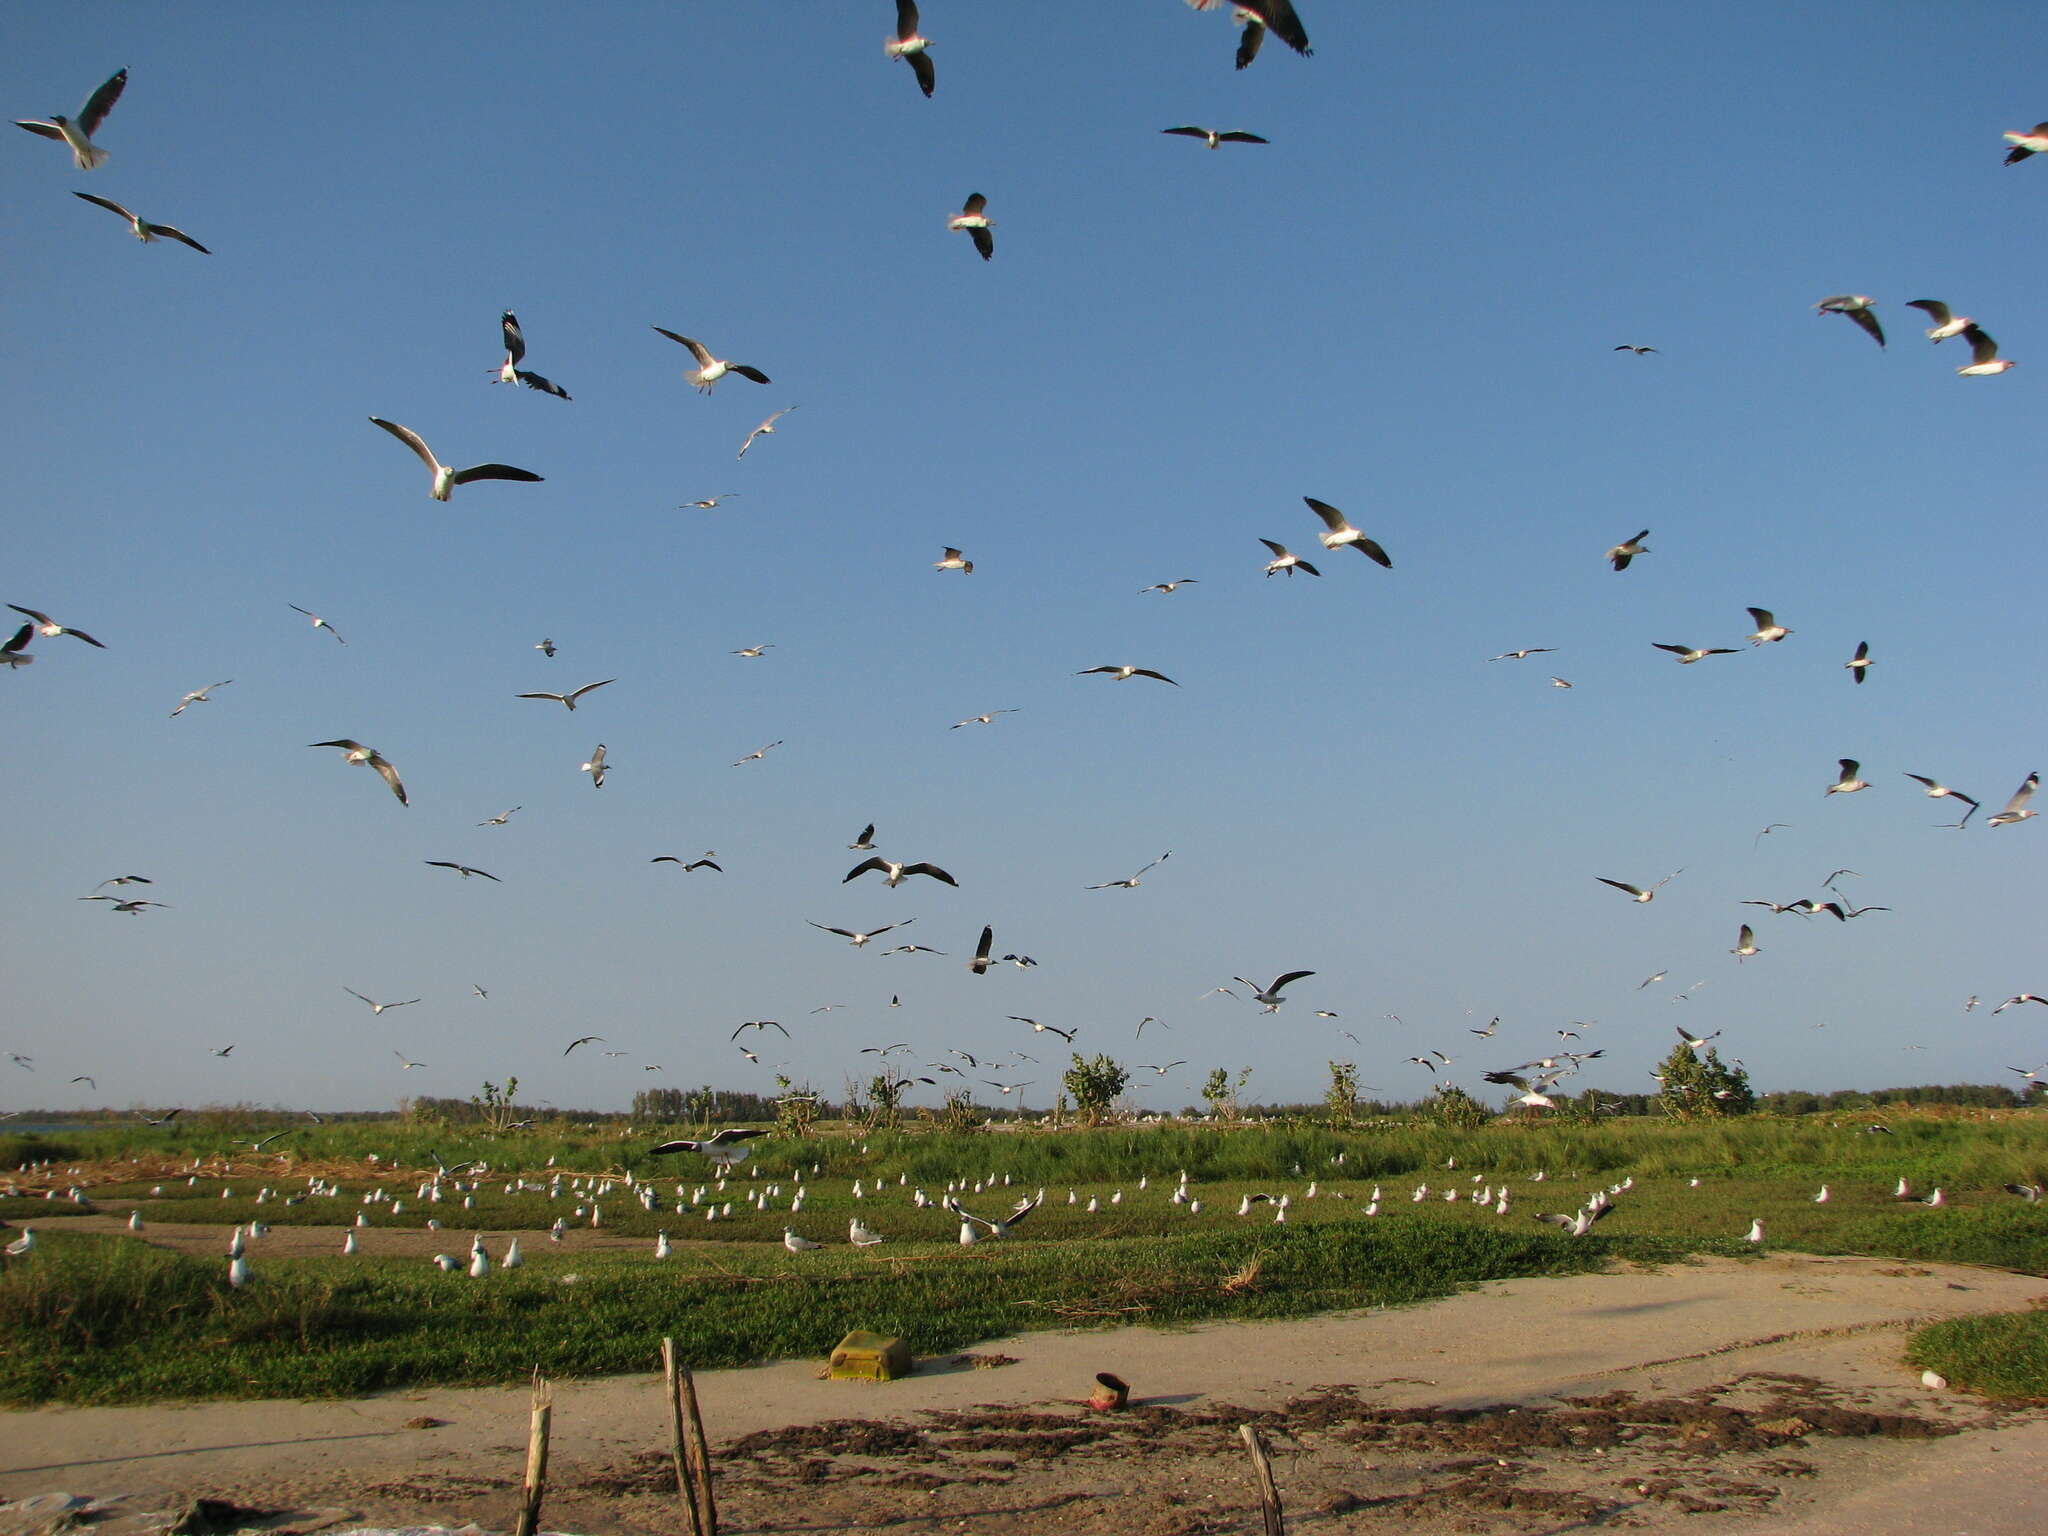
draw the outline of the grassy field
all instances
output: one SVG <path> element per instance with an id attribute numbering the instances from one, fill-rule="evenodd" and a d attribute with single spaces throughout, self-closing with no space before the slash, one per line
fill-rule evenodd
<path id="1" fill-rule="evenodd" d="M 761 1141 L 721 1188 L 701 1159 L 648 1156 L 655 1134 L 486 1138 L 376 1126 L 314 1127 L 255 1157 L 202 1122 L 159 1131 L 122 1127 L 41 1149 L 58 1160 L 13 1176 L 0 1218 L 38 1227 L 35 1251 L 0 1272 L 0 1403 L 349 1394 L 416 1385 L 649 1369 L 658 1337 L 672 1333 L 696 1366 L 822 1354 L 853 1326 L 900 1334 L 925 1354 L 1032 1327 L 1278 1317 L 1426 1299 L 1480 1280 L 1751 1250 L 1741 1236 L 1761 1218 L 1770 1248 L 1965 1261 L 2048 1274 L 2048 1213 L 1999 1190 L 2048 1163 L 2048 1116 L 1893 1117 L 1889 1135 L 1816 1119 L 1481 1128 L 1159 1128 L 953 1136 L 900 1133 Z M 252 1246 L 253 1284 L 231 1290 L 224 1259 L 181 1256 L 125 1235 L 66 1233 L 66 1217 L 93 1210 L 152 1222 L 330 1228 L 331 1256 L 274 1259 Z M 2048 1339 L 2037 1317 L 1941 1325 L 1914 1345 L 1956 1385 L 2048 1397 Z M 384 1233 L 419 1233 L 433 1220 L 447 1232 L 432 1245 L 466 1259 L 469 1233 L 525 1233 L 526 1265 L 479 1282 L 375 1249 Z M 992 1217 L 1043 1186 L 1046 1201 L 1007 1242 L 959 1247 L 956 1217 L 911 1203 L 915 1189 L 939 1199 L 954 1180 L 968 1209 Z M 1529 1219 L 1620 1184 L 1615 1213 L 1578 1241 Z M 437 1154 L 491 1165 L 423 1197 Z M 854 1250 L 843 1239 L 853 1215 L 889 1238 L 880 1249 Z M 1900 1178 L 1947 1195 L 1940 1208 L 1892 1198 Z M 365 1253 L 341 1258 L 342 1229 L 366 1212 Z M 1267 1203 L 1236 1214 L 1251 1191 L 1291 1197 L 1284 1225 Z M 785 1225 L 830 1247 L 797 1255 L 779 1246 Z M 1512 1197 L 1505 1218 L 1469 1197 L 1506 1186 Z M 645 1211 L 622 1180 L 651 1179 L 660 1202 Z M 1201 1211 L 1169 1200 L 1184 1169 Z M 542 1234 L 560 1216 L 574 1231 L 560 1248 Z M 657 1231 L 677 1241 L 671 1260 L 652 1255 Z M 588 1244 L 594 1205 L 608 1246 Z M 306 1196 L 309 1178 L 341 1192 Z M 1382 1215 L 1362 1214 L 1377 1184 Z"/>

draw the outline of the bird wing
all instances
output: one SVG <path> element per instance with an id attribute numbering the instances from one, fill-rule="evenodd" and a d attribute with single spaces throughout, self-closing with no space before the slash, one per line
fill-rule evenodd
<path id="1" fill-rule="evenodd" d="M 1313 497 L 1304 496 L 1303 500 L 1321 519 L 1331 532 L 1342 532 L 1350 527 L 1347 518 L 1338 509 Z"/>
<path id="2" fill-rule="evenodd" d="M 976 960 L 986 961 L 991 951 L 992 945 L 992 925 L 985 925 L 978 943 L 976 953 Z"/>
<path id="3" fill-rule="evenodd" d="M 1254 20 L 1246 23 L 1235 57 L 1235 68 L 1242 70 L 1249 66 L 1257 56 L 1265 38 L 1266 28 L 1262 22 Z"/>
<path id="4" fill-rule="evenodd" d="M 74 196 L 104 208 L 131 222 L 135 222 L 136 217 L 130 210 L 111 200 L 93 194 L 74 191 Z M 57 138 L 62 134 L 56 134 Z"/>
<path id="5" fill-rule="evenodd" d="M 1972 351 L 1972 364 L 1976 365 L 1997 360 L 1998 347 L 1994 340 L 1978 326 L 1971 324 L 1960 334 L 1970 343 Z"/>
<path id="6" fill-rule="evenodd" d="M 16 126 L 43 137 L 62 142 L 63 133 L 53 124 L 39 120 L 16 120 Z"/>
<path id="7" fill-rule="evenodd" d="M 566 697 L 570 700 L 579 699 L 587 693 L 616 681 L 616 679 L 609 679 L 580 686 Z"/>
<path id="8" fill-rule="evenodd" d="M 1637 897 L 1641 897 L 1644 893 L 1639 887 L 1623 882 L 1605 877 L 1595 877 L 1600 883 L 1604 883 Z"/>
<path id="9" fill-rule="evenodd" d="M 1653 647 L 1676 655 L 1683 656 L 1692 654 L 1692 648 L 1687 645 L 1652 642 Z"/>
<path id="10" fill-rule="evenodd" d="M 1866 305 L 1842 311 L 1883 348 L 1886 344 L 1881 325 L 1873 311 Z"/>
<path id="11" fill-rule="evenodd" d="M 1280 975 L 1267 990 L 1271 993 L 1276 993 L 1282 988 L 1294 981 L 1311 976 L 1317 973 L 1309 970 L 1299 970 Z"/>
<path id="12" fill-rule="evenodd" d="M 1849 759 L 1840 759 L 1838 762 L 1841 772 L 1840 782 L 1845 782 L 1856 777 L 1860 765 L 1857 760 Z"/>
<path id="13" fill-rule="evenodd" d="M 986 261 L 992 259 L 994 247 L 993 234 L 985 227 L 976 226 L 969 229 L 969 234 L 978 253 Z"/>
<path id="14" fill-rule="evenodd" d="M 86 137 L 90 137 L 99 127 L 120 97 L 127 82 L 127 71 L 124 67 L 92 93 L 79 114 L 78 125 Z"/>
<path id="15" fill-rule="evenodd" d="M 897 37 L 901 40 L 906 40 L 917 35 L 919 23 L 919 12 L 914 0 L 897 0 Z"/>
<path id="16" fill-rule="evenodd" d="M 1392 561 L 1381 546 L 1375 541 L 1361 534 L 1353 543 L 1353 547 L 1384 568 L 1392 569 Z"/>
<path id="17" fill-rule="evenodd" d="M 566 703 L 566 696 L 561 694 L 545 692 L 534 692 L 515 695 L 515 697 L 525 699 L 548 700 Z"/>
<path id="18" fill-rule="evenodd" d="M 422 438 L 412 430 L 396 423 L 372 416 L 369 420 L 407 445 L 433 473 L 437 474 L 442 467 Z"/>
<path id="19" fill-rule="evenodd" d="M 1161 130 L 1161 134 L 1198 137 L 1206 140 L 1208 136 L 1208 130 L 1196 126 L 1184 125 Z"/>
<path id="20" fill-rule="evenodd" d="M 1937 327 L 1944 326 L 1950 323 L 1953 317 L 1950 308 L 1944 302 L 1936 300 L 1908 300 L 1906 306 L 1923 310 L 1935 323 Z"/>
<path id="21" fill-rule="evenodd" d="M 732 364 L 729 371 L 761 384 L 767 384 L 771 382 L 770 378 L 763 372 L 754 366 L 745 364 Z"/>
<path id="22" fill-rule="evenodd" d="M 904 869 L 904 875 L 921 874 L 934 878 L 957 888 L 958 881 L 947 872 L 935 865 L 923 862 L 906 865 Z M 870 861 L 875 864 L 881 861 Z"/>
<path id="23" fill-rule="evenodd" d="M 695 340 L 658 326 L 653 326 L 658 333 L 686 347 L 703 368 L 711 366 L 716 360 L 703 344 Z"/>
<path id="24" fill-rule="evenodd" d="M 1290 0 L 1237 0 L 1240 8 L 1255 15 L 1290 48 L 1300 54 L 1308 57 L 1312 52 L 1307 36 Z"/>
<path id="25" fill-rule="evenodd" d="M 889 866 L 881 857 L 874 856 L 857 865 L 843 878 L 842 883 L 848 882 L 862 874 L 872 870 L 887 871 Z"/>
<path id="26" fill-rule="evenodd" d="M 377 753 L 373 751 L 367 760 L 369 764 L 384 780 L 402 805 L 409 805 L 409 800 L 398 773 L 390 762 Z"/>
<path id="27" fill-rule="evenodd" d="M 1282 545 L 1272 540 L 1261 537 L 1259 541 L 1267 547 L 1278 558 L 1285 558 L 1289 557 L 1289 551 Z"/>
<path id="28" fill-rule="evenodd" d="M 525 357 L 526 347 L 521 328 L 514 312 L 507 310 L 501 315 L 501 325 L 504 345 L 511 363 L 516 366 Z"/>
<path id="29" fill-rule="evenodd" d="M 1154 670 L 1142 668 L 1135 668 L 1132 675 L 1148 677 L 1175 686 L 1181 686 L 1172 679 Z"/>
<path id="30" fill-rule="evenodd" d="M 545 377 L 530 371 L 518 370 L 514 375 L 529 388 L 567 401 L 573 399 L 566 390 Z"/>
<path id="31" fill-rule="evenodd" d="M 162 224 L 144 223 L 145 233 L 171 238 L 203 254 L 212 254 L 209 249 L 176 227 Z"/>
<path id="32" fill-rule="evenodd" d="M 984 194 L 976 192 L 970 194 L 964 202 L 962 211 L 965 216 L 980 216 L 984 213 L 987 200 Z"/>
<path id="33" fill-rule="evenodd" d="M 530 471 L 498 463 L 487 463 L 466 468 L 455 473 L 452 477 L 452 485 L 461 485 L 483 480 L 499 480 L 538 483 L 545 478 Z"/>
<path id="34" fill-rule="evenodd" d="M 2038 773 L 2031 773 L 2005 805 L 2002 814 L 2011 814 L 2023 808 L 2038 789 L 2039 777 Z"/>
<path id="35" fill-rule="evenodd" d="M 1234 130 L 1217 135 L 1221 142 L 1268 144 L 1270 141 L 1258 135 L 1239 130 Z"/>

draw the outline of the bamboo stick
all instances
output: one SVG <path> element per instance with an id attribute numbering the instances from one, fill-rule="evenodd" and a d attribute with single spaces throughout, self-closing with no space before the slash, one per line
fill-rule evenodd
<path id="1" fill-rule="evenodd" d="M 700 1509 L 695 1494 L 685 1432 L 682 1391 L 674 1337 L 663 1337 L 662 1355 L 671 1431 L 671 1449 L 679 1499 L 687 1509 L 693 1536 L 710 1536 L 703 1529 Z"/>
<path id="2" fill-rule="evenodd" d="M 1250 1453 L 1261 1501 L 1266 1536 L 1285 1536 L 1279 1493 L 1265 1447 L 1257 1430 L 1251 1423 L 1240 1425 L 1240 1434 Z"/>
<path id="3" fill-rule="evenodd" d="M 536 1369 L 534 1377 L 529 1440 L 520 1510 L 515 1527 L 514 1536 L 536 1536 L 545 1489 L 551 1421 L 551 1389 Z"/>
<path id="4" fill-rule="evenodd" d="M 692 1475 L 695 1498 L 695 1518 L 699 1536 L 717 1536 L 718 1516 L 713 1489 L 709 1450 L 690 1368 L 678 1362 L 677 1371 L 688 1433 L 685 1442 L 686 1461 Z"/>

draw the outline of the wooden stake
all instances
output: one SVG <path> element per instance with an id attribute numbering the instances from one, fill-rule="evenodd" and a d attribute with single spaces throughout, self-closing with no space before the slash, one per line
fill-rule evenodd
<path id="1" fill-rule="evenodd" d="M 545 1489 L 551 1420 L 551 1391 L 537 1369 L 534 1374 L 528 1453 L 525 1468 L 522 1502 L 513 1536 L 536 1536 Z"/>
<path id="2" fill-rule="evenodd" d="M 1240 1435 L 1249 1450 L 1260 1495 L 1266 1536 L 1285 1536 L 1279 1495 L 1265 1447 L 1255 1427 L 1247 1423 L 1240 1426 Z"/>
<path id="3" fill-rule="evenodd" d="M 717 1536 L 718 1516 L 713 1489 L 708 1445 L 694 1387 L 694 1381 L 688 1365 L 678 1363 L 677 1370 L 688 1433 L 685 1442 L 686 1463 L 691 1473 L 695 1498 L 695 1515 L 699 1536 Z"/>
<path id="4" fill-rule="evenodd" d="M 671 1448 L 679 1498 L 688 1511 L 693 1536 L 712 1536 L 702 1529 L 701 1513 L 695 1494 L 691 1472 L 692 1459 L 687 1454 L 681 1384 L 674 1338 L 665 1336 L 662 1341 L 663 1366 L 670 1414 Z"/>

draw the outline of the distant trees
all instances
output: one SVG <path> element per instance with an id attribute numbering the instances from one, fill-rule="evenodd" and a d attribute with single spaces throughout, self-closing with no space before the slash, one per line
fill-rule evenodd
<path id="1" fill-rule="evenodd" d="M 1218 1067 L 1212 1070 L 1201 1089 L 1201 1096 L 1207 1105 L 1210 1118 L 1234 1121 L 1240 1117 L 1241 1109 L 1239 1098 L 1253 1071 L 1249 1065 L 1239 1070 L 1234 1080 L 1226 1068 Z"/>
<path id="2" fill-rule="evenodd" d="M 1488 1107 L 1455 1084 L 1444 1083 L 1439 1085 L 1433 1098 L 1422 1107 L 1427 1117 L 1448 1128 L 1465 1130 L 1474 1129 L 1486 1123 L 1492 1116 Z"/>

